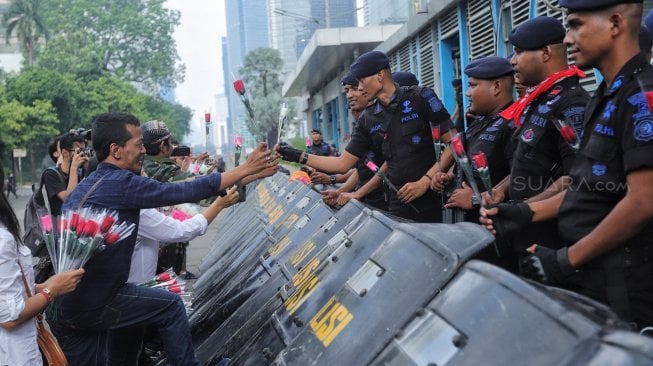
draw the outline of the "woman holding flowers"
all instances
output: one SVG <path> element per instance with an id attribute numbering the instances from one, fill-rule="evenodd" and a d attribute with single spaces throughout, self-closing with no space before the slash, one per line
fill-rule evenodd
<path id="1" fill-rule="evenodd" d="M 52 277 L 40 284 L 35 284 L 30 251 L 20 240 L 20 228 L 16 217 L 4 194 L 0 194 L 0 365 L 41 365 L 42 361 L 37 342 L 37 333 L 35 317 L 44 310 L 54 297 L 74 290 L 84 274 L 84 269 L 67 271 Z M 27 283 L 30 288 L 26 291 L 23 279 L 23 271 Z"/>

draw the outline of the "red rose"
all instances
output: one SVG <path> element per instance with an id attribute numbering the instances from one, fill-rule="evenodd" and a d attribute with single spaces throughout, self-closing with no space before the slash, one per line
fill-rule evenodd
<path id="1" fill-rule="evenodd" d="M 120 238 L 120 236 L 118 233 L 110 232 L 106 234 L 104 238 L 104 241 L 106 245 L 111 245 L 115 244 Z"/>
<path id="2" fill-rule="evenodd" d="M 84 227 L 86 223 L 86 222 L 83 218 L 78 216 L 78 220 L 75 231 L 76 231 L 77 236 L 81 236 L 84 231 Z M 72 219 L 71 220 L 72 222 Z"/>
<path id="3" fill-rule="evenodd" d="M 89 237 L 93 237 L 98 233 L 99 227 L 98 223 L 92 220 L 88 220 L 86 223 L 83 231 L 84 235 L 88 236 Z"/>
<path id="4" fill-rule="evenodd" d="M 168 287 L 168 291 L 172 292 L 173 293 L 180 294 L 181 292 L 181 288 L 178 284 L 174 284 L 169 286 Z"/>
<path id="5" fill-rule="evenodd" d="M 439 141 L 441 136 L 440 129 L 439 127 L 433 127 L 431 131 L 432 135 L 433 142 L 434 141 Z"/>
<path id="6" fill-rule="evenodd" d="M 573 128 L 569 125 L 565 125 L 560 128 L 560 132 L 563 138 L 568 142 L 573 143 L 576 139 L 576 134 Z"/>
<path id="7" fill-rule="evenodd" d="M 474 164 L 477 169 L 486 168 L 487 166 L 487 162 L 485 154 L 483 152 L 479 152 L 479 153 L 472 156 L 472 160 Z"/>
<path id="8" fill-rule="evenodd" d="M 238 94 L 242 95 L 246 92 L 245 87 L 243 80 L 240 79 L 235 81 L 234 80 L 233 85 L 235 90 Z"/>
<path id="9" fill-rule="evenodd" d="M 112 216 L 108 215 L 106 215 L 103 220 L 100 226 L 100 231 L 103 233 L 107 233 L 115 222 L 115 220 Z"/>
<path id="10" fill-rule="evenodd" d="M 157 276 L 156 277 L 157 281 L 164 282 L 170 280 L 171 278 L 170 274 L 168 272 L 164 272 Z"/>
<path id="11" fill-rule="evenodd" d="M 78 213 L 73 213 L 69 223 L 70 225 L 70 229 L 72 230 L 76 230 L 80 218 Z M 66 227 L 65 225 L 64 227 Z"/>
<path id="12" fill-rule="evenodd" d="M 457 136 L 453 138 L 451 142 L 452 148 L 455 153 L 458 157 L 462 157 L 464 153 L 464 148 L 461 139 Z"/>

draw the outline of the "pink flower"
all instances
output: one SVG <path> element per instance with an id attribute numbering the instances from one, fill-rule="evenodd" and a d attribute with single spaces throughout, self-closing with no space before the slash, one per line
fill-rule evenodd
<path id="1" fill-rule="evenodd" d="M 479 153 L 472 156 L 472 160 L 476 168 L 479 169 L 486 168 L 487 166 L 487 160 L 485 155 L 483 152 L 479 152 Z"/>
<path id="2" fill-rule="evenodd" d="M 191 218 L 192 216 L 178 209 L 174 208 L 171 211 L 170 216 L 174 219 L 180 221 L 184 221 Z"/>
<path id="3" fill-rule="evenodd" d="M 439 141 L 440 139 L 441 134 L 440 129 L 439 127 L 433 127 L 431 131 L 432 135 L 433 142 L 434 141 Z"/>
<path id="4" fill-rule="evenodd" d="M 238 146 L 242 146 L 243 142 L 243 137 L 240 135 L 236 135 L 235 138 L 235 145 Z"/>
<path id="5" fill-rule="evenodd" d="M 371 170 L 375 172 L 378 171 L 379 168 L 378 167 L 374 162 L 370 160 L 371 161 L 366 162 L 366 164 L 365 165 Z"/>
<path id="6" fill-rule="evenodd" d="M 52 225 L 52 219 L 50 215 L 48 214 L 49 215 L 45 215 L 40 218 L 42 229 L 47 232 L 51 232 L 53 228 Z"/>
<path id="7" fill-rule="evenodd" d="M 305 141 L 305 146 L 307 147 L 311 147 L 312 145 L 312 139 L 309 137 L 307 137 Z"/>

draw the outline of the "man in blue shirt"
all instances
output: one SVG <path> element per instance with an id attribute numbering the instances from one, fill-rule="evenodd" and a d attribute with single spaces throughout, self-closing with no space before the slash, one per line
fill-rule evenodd
<path id="1" fill-rule="evenodd" d="M 111 246 L 89 260 L 85 267 L 87 274 L 74 292 L 57 298 L 48 315 L 48 320 L 71 365 L 87 365 L 104 364 L 106 357 L 110 364 L 131 364 L 134 360 L 123 360 L 124 354 L 112 351 L 110 342 L 105 348 L 108 330 L 140 325 L 157 328 L 170 362 L 176 365 L 198 365 L 192 345 L 188 322 L 183 304 L 179 296 L 162 290 L 146 288 L 126 283 L 137 232 L 137 227 L 129 237 Z M 140 176 L 145 151 L 138 118 L 125 113 L 107 113 L 96 118 L 93 123 L 93 146 L 100 163 L 96 171 L 80 183 L 64 202 L 63 210 L 73 210 L 86 206 L 111 209 L 118 213 L 119 221 L 138 224 L 140 209 L 165 206 L 188 202 L 195 202 L 214 195 L 250 175 L 264 172 L 271 176 L 276 170 L 277 161 L 272 158 L 265 144 L 259 144 L 244 164 L 228 172 L 201 177 L 189 182 L 173 184 L 163 183 Z"/>

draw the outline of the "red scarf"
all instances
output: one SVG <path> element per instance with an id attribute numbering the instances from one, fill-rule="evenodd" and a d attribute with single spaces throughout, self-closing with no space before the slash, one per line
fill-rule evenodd
<path id="1" fill-rule="evenodd" d="M 577 76 L 580 78 L 586 77 L 585 73 L 574 65 L 570 65 L 567 69 L 552 74 L 535 87 L 531 89 L 531 91 L 500 113 L 501 117 L 507 120 L 513 120 L 516 128 L 520 128 L 520 119 L 525 108 L 542 95 L 550 90 L 555 84 L 564 79 L 573 76 Z"/>

